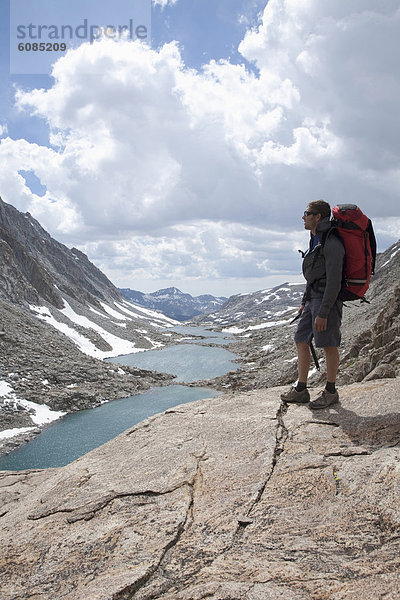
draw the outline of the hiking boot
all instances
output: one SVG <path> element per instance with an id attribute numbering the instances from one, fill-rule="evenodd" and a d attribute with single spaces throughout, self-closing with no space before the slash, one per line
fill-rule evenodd
<path id="1" fill-rule="evenodd" d="M 288 403 L 308 403 L 310 400 L 310 395 L 308 390 L 306 387 L 303 391 L 299 392 L 293 387 L 285 394 L 281 394 L 281 400 Z"/>
<path id="2" fill-rule="evenodd" d="M 320 395 L 315 400 L 310 403 L 309 407 L 314 410 L 327 408 L 328 407 L 339 402 L 339 395 L 337 391 L 331 393 L 324 389 Z"/>

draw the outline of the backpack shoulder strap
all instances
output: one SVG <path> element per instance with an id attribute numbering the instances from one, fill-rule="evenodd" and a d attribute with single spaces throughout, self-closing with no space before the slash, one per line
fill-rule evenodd
<path id="1" fill-rule="evenodd" d="M 330 235 L 334 235 L 339 239 L 341 239 L 338 231 L 336 222 L 335 221 L 331 221 L 331 225 L 329 229 L 323 233 L 321 241 L 321 245 L 324 246 L 326 241 Z"/>
<path id="2" fill-rule="evenodd" d="M 376 255 L 377 249 L 376 237 L 375 236 L 371 220 L 368 220 L 368 225 L 366 230 L 369 236 L 372 258 L 372 274 L 376 273 L 375 272 Z"/>

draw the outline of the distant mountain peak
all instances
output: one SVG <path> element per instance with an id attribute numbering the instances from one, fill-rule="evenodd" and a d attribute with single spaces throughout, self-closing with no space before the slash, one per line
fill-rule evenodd
<path id="1" fill-rule="evenodd" d="M 223 305 L 228 299 L 224 297 L 215 297 L 211 295 L 205 295 L 194 297 L 187 293 L 185 293 L 176 287 L 172 286 L 148 294 L 127 288 L 120 289 L 123 295 L 130 301 L 145 307 L 158 310 L 169 317 L 181 321 L 189 320 L 198 315 L 205 314 L 215 310 Z"/>

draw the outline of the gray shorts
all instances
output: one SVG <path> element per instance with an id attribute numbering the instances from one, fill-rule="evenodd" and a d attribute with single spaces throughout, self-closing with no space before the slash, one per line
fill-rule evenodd
<path id="1" fill-rule="evenodd" d="M 296 343 L 310 343 L 314 337 L 316 347 L 322 348 L 326 347 L 339 346 L 341 341 L 341 333 L 340 329 L 342 317 L 342 309 L 343 305 L 342 301 L 337 300 L 330 311 L 328 317 L 327 330 L 322 332 L 315 331 L 314 326 L 315 319 L 318 314 L 322 298 L 313 298 L 307 302 L 301 316 L 295 334 L 294 339 Z"/>

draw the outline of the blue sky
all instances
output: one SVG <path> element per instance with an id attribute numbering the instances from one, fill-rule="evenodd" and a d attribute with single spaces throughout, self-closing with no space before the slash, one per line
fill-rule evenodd
<path id="1" fill-rule="evenodd" d="M 153 45 L 157 46 L 177 39 L 182 47 L 182 54 L 185 64 L 191 67 L 198 68 L 212 59 L 227 59 L 231 62 L 243 63 L 243 58 L 238 52 L 237 48 L 248 27 L 256 26 L 258 22 L 258 15 L 265 6 L 265 0 L 191 0 L 172 6 L 167 6 L 162 10 L 154 7 L 152 25 Z"/>
<path id="2" fill-rule="evenodd" d="M 227 59 L 233 62 L 243 62 L 243 57 L 238 53 L 237 48 L 249 26 L 256 26 L 259 12 L 265 7 L 265 0 L 191 0 L 187 2 L 181 1 L 179 5 L 151 6 L 151 24 L 152 46 L 155 48 L 178 39 L 184 61 L 187 66 L 199 69 L 205 63 L 212 59 Z M 15 86 L 25 89 L 48 88 L 53 84 L 50 75 L 30 74 L 18 75 L 10 74 L 10 50 L 9 46 L 10 34 L 10 5 L 16 0 L 0 0 L 0 73 L 2 82 L 8 82 L 0 89 L 0 112 L 1 122 L 7 122 L 9 135 L 16 138 L 21 137 L 33 143 L 48 144 L 48 128 L 42 119 L 29 115 L 16 114 L 14 107 L 14 94 Z M 80 0 L 57 0 L 59 4 L 68 6 L 68 13 L 60 14 L 60 22 L 69 22 L 67 14 L 75 13 L 78 20 L 83 16 Z M 110 4 L 93 0 L 99 23 L 103 23 Z M 44 14 L 46 7 L 55 0 L 42 0 Z M 132 0 L 123 0 L 128 14 Z M 23 4 L 31 0 L 19 0 Z"/>
<path id="3" fill-rule="evenodd" d="M 31 212 L 54 237 L 70 247 L 77 246 L 119 286 L 149 291 L 172 285 L 193 294 L 210 293 L 225 295 L 263 289 L 285 281 L 301 281 L 298 249 L 308 244 L 300 216 L 309 200 L 323 198 L 333 204 L 354 201 L 374 220 L 380 251 L 399 239 L 400 125 L 398 112 L 400 15 L 398 0 L 387 0 L 379 6 L 375 0 L 304 0 L 154 0 L 151 9 L 151 47 L 126 39 L 102 39 L 73 48 L 57 61 L 52 75 L 9 75 L 9 1 L 0 0 L 0 73 L 3 84 L 0 90 L 0 196 L 20 210 Z M 85 17 L 110 25 L 132 14 L 132 0 L 115 0 L 114 4 L 88 0 L 62 2 L 51 0 L 51 7 L 68 7 L 68 13 L 56 16 L 78 23 Z M 44 11 L 50 0 L 36 0 L 35 7 Z M 11 0 L 14 8 L 32 0 Z"/>

